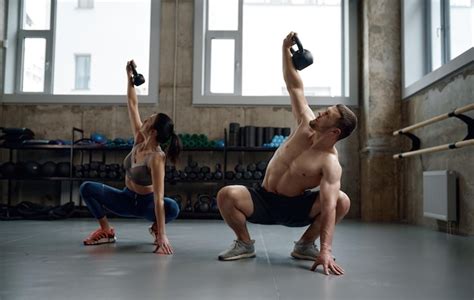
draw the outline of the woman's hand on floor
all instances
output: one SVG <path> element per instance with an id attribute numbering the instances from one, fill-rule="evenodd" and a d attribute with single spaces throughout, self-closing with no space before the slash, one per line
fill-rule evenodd
<path id="1" fill-rule="evenodd" d="M 156 248 L 154 251 L 154 253 L 169 255 L 173 254 L 173 249 L 166 235 L 161 235 L 163 236 L 157 236 L 155 241 L 156 247 Z"/>

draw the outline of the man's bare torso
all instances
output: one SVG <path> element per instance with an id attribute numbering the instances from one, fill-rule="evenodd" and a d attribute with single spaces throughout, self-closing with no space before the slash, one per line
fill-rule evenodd
<path id="1" fill-rule="evenodd" d="M 309 127 L 308 122 L 303 121 L 298 126 L 295 131 L 284 144 L 279 147 L 270 161 L 267 168 L 264 180 L 262 185 L 267 191 L 291 197 L 302 194 L 306 190 L 319 186 L 322 176 L 322 171 L 323 165 L 329 161 L 332 155 L 337 157 L 337 152 L 335 148 L 329 152 L 315 150 L 312 146 L 312 140 L 316 132 Z"/>

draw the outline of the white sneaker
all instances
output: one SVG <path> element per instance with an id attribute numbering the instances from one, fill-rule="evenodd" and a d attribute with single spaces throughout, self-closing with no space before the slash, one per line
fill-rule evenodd
<path id="1" fill-rule="evenodd" d="M 237 260 L 239 259 L 255 257 L 256 255 L 254 247 L 254 242 L 256 242 L 252 239 L 250 243 L 245 243 L 242 241 L 236 240 L 235 239 L 230 248 L 220 253 L 218 257 L 219 260 L 224 261 Z"/>

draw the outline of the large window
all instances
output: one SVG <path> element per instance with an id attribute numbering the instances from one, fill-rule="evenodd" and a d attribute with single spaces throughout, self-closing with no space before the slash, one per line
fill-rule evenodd
<path id="1" fill-rule="evenodd" d="M 145 76 L 147 82 L 136 89 L 141 98 L 140 102 L 157 102 L 158 86 L 150 83 L 158 82 L 159 24 L 159 0 L 90 0 L 86 1 L 70 0 L 21 0 L 8 2 L 7 36 L 8 44 L 5 63 L 4 102 L 118 103 L 125 102 L 126 80 L 125 66 L 127 61 L 133 58 L 137 64 L 139 72 Z"/>
<path id="2" fill-rule="evenodd" d="M 357 6 L 357 1 L 341 0 L 195 0 L 195 35 L 193 104 L 241 104 L 248 105 L 259 104 L 282 105 L 289 104 L 288 95 L 282 73 L 282 41 L 291 30 L 297 32 L 305 49 L 310 50 L 314 58 L 314 64 L 300 72 L 305 88 L 305 94 L 311 104 L 327 105 L 337 103 L 357 105 Z"/>
<path id="3" fill-rule="evenodd" d="M 406 98 L 464 66 L 474 61 L 474 0 L 429 0 L 425 1 L 415 0 L 403 0 L 403 90 L 402 95 Z"/>

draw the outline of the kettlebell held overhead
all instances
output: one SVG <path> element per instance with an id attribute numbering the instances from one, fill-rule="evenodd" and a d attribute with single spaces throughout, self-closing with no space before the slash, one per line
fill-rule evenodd
<path id="1" fill-rule="evenodd" d="M 296 52 L 293 48 L 289 48 L 292 54 L 292 60 L 294 65 L 297 70 L 301 70 L 305 68 L 313 63 L 313 57 L 309 50 L 303 49 L 302 43 L 300 42 L 299 38 L 295 35 L 294 34 L 293 38 L 298 48 Z"/>
<path id="2" fill-rule="evenodd" d="M 145 79 L 143 75 L 136 72 L 136 66 L 133 62 L 131 65 L 133 76 L 132 80 L 134 85 L 137 86 L 141 85 L 141 84 L 145 83 Z"/>

